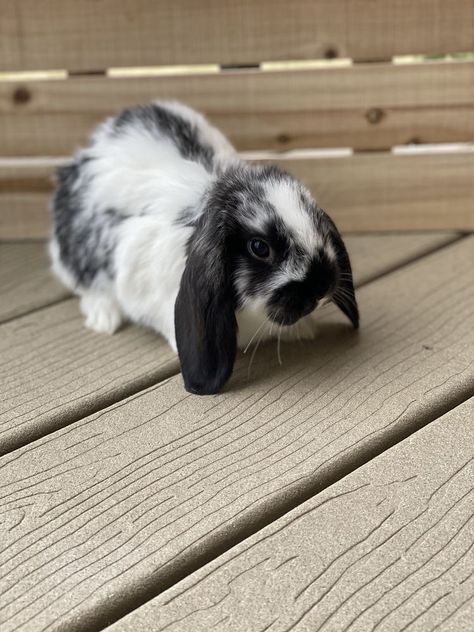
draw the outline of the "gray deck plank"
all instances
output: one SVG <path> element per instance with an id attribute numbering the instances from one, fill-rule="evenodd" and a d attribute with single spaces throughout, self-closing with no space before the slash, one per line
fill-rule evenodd
<path id="1" fill-rule="evenodd" d="M 337 631 L 366 632 L 378 630 L 397 632 L 407 629 L 414 631 L 467 632 L 474 621 L 474 525 L 473 516 L 474 458 L 474 400 L 470 400 L 403 441 L 283 517 L 110 627 L 110 632 L 205 632 L 215 629 L 237 632 Z"/>
<path id="2" fill-rule="evenodd" d="M 42 242 L 18 242 L 14 243 L 0 243 L 0 323 L 26 313 L 43 306 L 57 302 L 67 297 L 69 293 L 53 278 L 50 272 L 46 244 Z"/>
<path id="3" fill-rule="evenodd" d="M 76 300 L 70 300 L 0 326 L 0 356 L 3 362 L 0 371 L 0 455 L 124 397 L 129 394 L 178 372 L 180 363 L 160 337 L 136 328 L 129 328 L 110 337 L 92 333 L 84 328 Z M 360 236 L 349 237 L 347 241 L 353 258 L 356 280 L 363 282 L 423 253 L 458 238 L 452 233 L 437 234 Z M 44 263 L 38 266 L 38 279 L 43 278 L 46 272 Z"/>
<path id="4" fill-rule="evenodd" d="M 112 336 L 98 334 L 85 329 L 76 299 L 67 301 L 5 324 L 0 329 L 0 355 L 2 362 L 0 369 L 0 455 L 10 451 L 71 422 L 178 372 L 179 364 L 177 357 L 162 338 L 147 330 L 136 327 L 128 327 Z"/>
<path id="5" fill-rule="evenodd" d="M 419 232 L 417 233 L 396 233 L 361 235 L 348 235 L 344 237 L 352 261 L 354 276 L 358 285 L 363 284 L 372 279 L 394 269 L 404 263 L 414 259 L 452 242 L 458 238 L 458 234 L 451 232 Z"/>
<path id="6" fill-rule="evenodd" d="M 258 368 L 247 379 L 247 361 L 240 361 L 229 391 L 219 396 L 200 398 L 184 393 L 179 375 L 93 415 L 0 459 L 0 490 L 4 524 L 0 558 L 0 597 L 2 630 L 82 630 L 106 624 L 110 618 L 133 607 L 140 598 L 171 583 L 297 505 L 380 451 L 472 395 L 474 373 L 472 355 L 474 336 L 471 317 L 474 306 L 471 275 L 474 237 L 461 241 L 362 288 L 358 293 L 364 322 L 360 335 L 353 334 L 338 315 L 326 316 L 322 334 L 313 344 L 283 346 L 283 365 L 279 367 L 273 345 L 258 353 Z"/>

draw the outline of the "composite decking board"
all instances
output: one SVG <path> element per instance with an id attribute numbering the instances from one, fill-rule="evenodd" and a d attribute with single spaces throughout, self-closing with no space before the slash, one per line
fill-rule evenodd
<path id="1" fill-rule="evenodd" d="M 0 326 L 0 356 L 2 360 L 0 371 L 0 455 L 52 431 L 172 374 L 180 370 L 177 360 L 162 339 L 152 333 L 132 327 L 110 337 L 92 333 L 84 328 L 76 299 Z M 349 236 L 346 240 L 353 259 L 355 279 L 362 283 L 404 262 L 459 238 L 453 233 L 429 234 Z M 37 268 L 38 278 L 46 276 L 46 261 Z"/>
<path id="2" fill-rule="evenodd" d="M 306 630 L 366 632 L 373 631 L 467 631 L 474 618 L 474 533 L 473 508 L 474 454 L 474 399 L 456 408 L 338 482 L 110 627 L 110 632 L 204 631 L 222 629 L 238 632 L 282 632 Z"/>
<path id="3" fill-rule="evenodd" d="M 460 234 L 453 232 L 426 232 L 410 233 L 386 233 L 359 235 L 345 235 L 344 239 L 350 255 L 355 281 L 358 286 L 395 269 L 399 266 L 411 261 L 416 258 L 421 257 L 460 238 Z"/>
<path id="4" fill-rule="evenodd" d="M 0 243 L 0 323 L 29 312 L 43 306 L 60 301 L 68 296 L 68 292 L 54 280 L 49 269 L 49 262 L 45 242 L 19 242 L 17 243 Z"/>
<path id="5" fill-rule="evenodd" d="M 0 372 L 0 455 L 57 429 L 78 418 L 84 416 L 178 372 L 179 364 L 176 356 L 161 337 L 148 330 L 130 326 L 112 336 L 97 334 L 85 328 L 77 300 L 72 299 L 4 324 L 0 329 L 0 354 L 2 361 Z"/>
<path id="6" fill-rule="evenodd" d="M 240 361 L 229 388 L 223 395 L 201 398 L 184 393 L 180 375 L 165 381 L 0 459 L 0 490 L 4 524 L 0 560 L 0 619 L 3 630 L 95 630 L 136 606 L 138 600 L 172 584 L 172 579 L 190 572 L 292 508 L 377 453 L 472 395 L 472 314 L 474 304 L 469 273 L 474 238 L 464 239 L 370 284 L 358 291 L 364 323 L 359 336 L 352 333 L 338 315 L 326 316 L 321 335 L 314 344 L 282 346 L 283 366 L 278 365 L 274 345 L 259 352 L 249 380 L 246 362 Z"/>

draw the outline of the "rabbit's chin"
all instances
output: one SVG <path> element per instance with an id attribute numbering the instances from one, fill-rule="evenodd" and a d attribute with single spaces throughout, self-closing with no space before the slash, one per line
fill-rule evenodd
<path id="1" fill-rule="evenodd" d="M 299 319 L 295 324 L 288 326 L 283 326 L 269 319 L 263 307 L 251 308 L 244 308 L 237 313 L 238 333 L 238 345 L 240 349 L 244 350 L 264 341 L 279 338 L 284 341 L 303 340 L 311 340 L 315 338 L 317 331 L 317 327 L 312 314 Z"/>

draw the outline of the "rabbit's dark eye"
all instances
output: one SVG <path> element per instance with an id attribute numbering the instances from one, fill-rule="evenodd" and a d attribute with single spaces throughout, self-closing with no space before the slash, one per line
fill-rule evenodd
<path id="1" fill-rule="evenodd" d="M 256 238 L 254 238 L 248 241 L 248 247 L 249 251 L 255 258 L 265 260 L 270 257 L 270 248 L 268 244 L 263 240 Z"/>

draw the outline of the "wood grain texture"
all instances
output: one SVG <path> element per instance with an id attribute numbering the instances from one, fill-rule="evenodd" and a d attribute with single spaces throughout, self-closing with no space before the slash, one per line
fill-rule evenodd
<path id="1" fill-rule="evenodd" d="M 346 157 L 316 158 L 279 158 L 276 153 L 269 162 L 275 162 L 303 181 L 344 232 L 366 232 L 416 230 L 474 230 L 474 152 L 412 155 L 408 156 L 374 152 Z M 0 239 L 39 238 L 49 236 L 49 216 L 48 209 L 51 193 L 51 180 L 52 167 L 38 166 L 38 174 L 34 176 L 35 167 L 26 167 L 26 173 L 30 174 L 31 186 L 26 181 L 22 189 L 12 193 L 0 193 Z M 0 170 L 0 184 L 8 188 L 11 180 L 17 181 L 23 168 L 2 166 Z"/>
<path id="2" fill-rule="evenodd" d="M 474 238 L 463 240 L 375 282 L 358 291 L 364 322 L 359 336 L 352 334 L 338 316 L 326 315 L 318 340 L 313 344 L 283 346 L 283 366 L 278 365 L 274 345 L 259 353 L 248 380 L 248 361 L 241 361 L 225 394 L 201 398 L 184 393 L 179 375 L 0 459 L 2 508 L 7 514 L 0 555 L 1 629 L 73 630 L 105 627 L 115 613 L 134 608 L 136 601 L 186 569 L 198 567 L 275 517 L 312 495 L 377 452 L 472 395 L 473 378 L 472 283 L 470 275 Z"/>
<path id="3" fill-rule="evenodd" d="M 50 271 L 46 245 L 43 241 L 39 243 L 0 243 L 0 323 L 44 306 L 60 301 L 68 296 L 68 292 L 53 279 Z"/>
<path id="4" fill-rule="evenodd" d="M 0 453 L 4 453 L 87 414 L 93 406 L 95 410 L 179 371 L 178 362 L 161 338 L 149 332 L 132 327 L 111 337 L 94 334 L 84 328 L 77 301 L 72 300 L 0 327 L 0 353 L 2 360 L 2 376 L 0 392 Z M 449 243 L 457 238 L 454 234 L 421 234 L 423 235 L 350 236 L 346 240 L 353 264 L 356 283 L 363 283 L 423 254 Z M 39 284 L 48 274 L 46 262 L 41 262 L 30 281 Z M 24 301 L 23 292 L 19 289 L 13 292 L 12 303 Z M 28 357 L 28 368 L 25 368 L 24 357 Z M 19 244 L 16 253 L 22 253 Z"/>
<path id="5" fill-rule="evenodd" d="M 107 405 L 178 372 L 179 364 L 176 356 L 162 338 L 150 331 L 136 327 L 128 327 L 112 336 L 97 334 L 85 328 L 77 300 L 72 299 L 4 324 L 0 327 L 1 385 L 0 408 L 0 455 L 4 453 Z"/>
<path id="6" fill-rule="evenodd" d="M 374 631 L 413 631 L 468 632 L 474 619 L 474 524 L 473 517 L 474 443 L 474 399 L 455 409 L 321 493 L 111 627 L 110 632 L 206 631 L 215 629 L 236 632 L 280 632 L 309 630 L 365 632 Z"/>
<path id="7" fill-rule="evenodd" d="M 474 224 L 474 153 L 401 155 L 371 153 L 344 158 L 283 160 L 277 162 L 307 185 L 321 204 L 332 216 L 341 230 L 355 232 L 398 230 L 458 230 L 473 231 Z"/>
<path id="8" fill-rule="evenodd" d="M 412 261 L 436 250 L 460 238 L 456 233 L 447 232 L 417 233 L 392 234 L 384 234 L 344 235 L 344 240 L 350 255 L 355 284 L 359 287 Z"/>
<path id="9" fill-rule="evenodd" d="M 284 150 L 309 147 L 352 147 L 356 149 L 384 149 L 411 142 L 424 143 L 461 142 L 474 140 L 474 62 L 435 62 L 415 65 L 363 64 L 351 67 L 280 72 L 241 71 L 216 74 L 133 78 L 78 77 L 70 80 L 17 83 L 0 83 L 0 135 L 3 154 L 8 156 L 67 155 L 86 142 L 93 128 L 104 119 L 131 105 L 149 102 L 158 98 L 180 100 L 205 113 L 211 121 L 225 133 L 239 150 Z M 20 87 L 30 95 L 28 103 L 16 103 L 15 96 Z"/>
<path id="10" fill-rule="evenodd" d="M 50 221 L 48 207 L 51 192 L 47 193 L 26 190 L 13 193 L 3 194 L 0 190 L 0 240 L 6 240 L 45 239 L 49 234 Z"/>
<path id="11" fill-rule="evenodd" d="M 2 18 L 0 25 L 0 70 L 21 70 L 63 68 L 71 70 L 94 70 L 115 66 L 131 66 L 210 63 L 235 64 L 257 63 L 266 60 L 307 59 L 331 56 L 350 57 L 363 60 L 388 59 L 397 54 L 438 54 L 471 50 L 474 37 L 474 10 L 471 0 L 459 0 L 453 5 L 442 0 L 391 0 L 389 5 L 372 0 L 341 0 L 336 3 L 331 0 L 292 0 L 291 4 L 283 0 L 242 0 L 230 3 L 208 0 L 197 3 L 191 0 L 155 2 L 151 0 L 78 0 L 71 4 L 59 0 L 1 0 Z"/>

